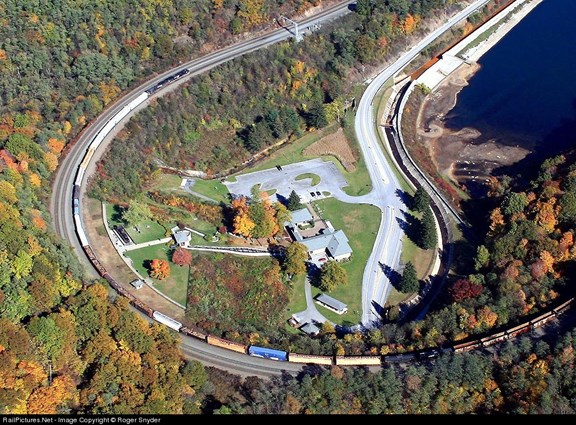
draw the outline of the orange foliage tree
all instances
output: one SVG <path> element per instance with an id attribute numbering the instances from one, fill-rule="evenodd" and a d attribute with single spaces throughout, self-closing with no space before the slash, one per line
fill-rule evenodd
<path id="1" fill-rule="evenodd" d="M 165 260 L 159 259 L 153 259 L 150 264 L 150 277 L 161 280 L 166 279 L 170 274 L 170 267 L 169 263 Z"/>

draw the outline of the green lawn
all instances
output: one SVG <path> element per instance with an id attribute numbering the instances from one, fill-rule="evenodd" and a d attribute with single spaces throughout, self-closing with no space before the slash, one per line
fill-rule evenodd
<path id="1" fill-rule="evenodd" d="M 140 232 L 136 231 L 134 227 L 126 225 L 121 218 L 121 209 L 118 205 L 106 204 L 106 214 L 110 229 L 115 225 L 122 225 L 136 244 L 164 238 L 168 229 L 163 226 L 156 221 L 152 220 L 146 220 L 138 225 Z"/>
<path id="2" fill-rule="evenodd" d="M 311 179 L 311 186 L 315 186 L 319 184 L 321 179 L 320 178 L 317 174 L 311 173 L 304 173 L 295 177 L 295 181 L 302 180 L 307 179 L 307 178 Z"/>
<path id="3" fill-rule="evenodd" d="M 208 179 L 194 178 L 186 177 L 190 180 L 194 180 L 194 184 L 191 186 L 191 190 L 212 199 L 216 202 L 220 202 L 229 203 L 229 193 L 226 186 L 217 179 Z M 150 186 L 149 190 L 170 191 L 180 190 L 180 186 L 183 179 L 177 175 L 171 174 L 161 174 Z"/>
<path id="4" fill-rule="evenodd" d="M 126 256 L 132 260 L 134 268 L 144 277 L 149 276 L 148 270 L 145 266 L 148 262 L 154 259 L 161 259 L 169 261 L 171 271 L 170 276 L 166 279 L 161 281 L 153 278 L 154 287 L 175 301 L 186 306 L 188 278 L 189 272 L 189 267 L 183 267 L 173 264 L 170 260 L 171 256 L 171 251 L 168 245 L 161 244 L 156 246 L 147 247 L 132 251 L 126 252 Z"/>
<path id="5" fill-rule="evenodd" d="M 208 197 L 219 203 L 221 202 L 227 204 L 230 202 L 229 196 L 229 192 L 226 186 L 217 179 L 206 180 L 198 178 L 194 178 L 194 184 L 191 186 L 191 190 L 200 194 Z"/>
<path id="6" fill-rule="evenodd" d="M 342 203 L 331 197 L 314 203 L 322 211 L 321 216 L 332 223 L 335 229 L 344 231 L 348 239 L 353 252 L 351 260 L 342 263 L 343 268 L 347 271 L 349 279 L 348 284 L 334 290 L 330 295 L 348 305 L 348 313 L 341 316 L 323 308 L 319 309 L 333 322 L 341 324 L 345 322 L 358 323 L 360 319 L 361 310 L 362 279 L 365 266 L 372 250 L 380 222 L 381 216 L 380 210 L 374 206 Z"/>

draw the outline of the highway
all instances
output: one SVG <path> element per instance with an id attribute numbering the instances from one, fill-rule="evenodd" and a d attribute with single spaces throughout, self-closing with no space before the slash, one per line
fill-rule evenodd
<path id="1" fill-rule="evenodd" d="M 401 246 L 402 233 L 397 221 L 401 216 L 403 206 L 396 193 L 399 185 L 384 155 L 376 134 L 372 102 L 381 85 L 403 68 L 425 47 L 452 25 L 486 4 L 490 0 L 481 0 L 475 2 L 451 19 L 439 29 L 428 35 L 393 64 L 373 79 L 359 103 L 355 125 L 360 145 L 373 185 L 372 195 L 378 200 L 374 203 L 382 209 L 382 218 L 373 251 L 365 270 L 363 282 L 363 308 L 362 323 L 368 327 L 379 318 L 378 310 L 384 303 L 390 289 L 389 280 L 383 270 L 383 265 L 393 269 L 398 263 Z M 158 92 L 157 96 L 183 83 L 192 76 L 199 74 L 227 61 L 293 36 L 285 29 L 278 29 L 264 35 L 234 45 L 178 66 L 161 74 L 125 95 L 108 108 L 84 130 L 62 160 L 53 181 L 50 210 L 56 233 L 71 245 L 83 263 L 90 264 L 81 247 L 75 233 L 72 212 L 72 189 L 76 172 L 91 141 L 109 119 L 146 89 L 167 76 L 186 68 L 190 69 L 190 75 Z M 284 370 L 296 371 L 301 369 L 300 365 L 267 361 L 265 367 L 261 365 L 262 360 L 214 347 L 193 338 L 183 338 L 182 350 L 187 357 L 206 361 L 208 365 L 217 362 L 218 367 L 237 373 L 256 375 L 264 377 L 274 373 L 279 374 Z M 352 2 L 346 1 L 299 22 L 300 32 L 305 32 L 305 28 L 317 25 L 349 12 L 348 5 Z M 113 137 L 108 137 L 94 156 L 92 166 L 105 149 Z M 95 277 L 99 275 L 89 265 L 87 270 Z M 126 122 L 140 108 L 138 108 L 125 118 Z M 108 270 L 113 277 L 115 271 Z M 91 167 L 85 174 L 90 175 Z M 81 198 L 85 190 L 82 186 Z"/>
<path id="2" fill-rule="evenodd" d="M 451 27 L 485 5 L 490 0 L 477 0 L 451 18 L 443 25 L 426 36 L 391 65 L 378 74 L 369 84 L 359 103 L 355 119 L 355 130 L 373 185 L 372 195 L 376 195 L 376 204 L 382 211 L 382 216 L 374 247 L 364 272 L 362 288 L 362 315 L 361 324 L 368 329 L 380 320 L 379 310 L 385 303 L 390 290 L 390 278 L 382 271 L 383 267 L 397 270 L 403 234 L 398 221 L 403 219 L 402 211 L 406 210 L 397 194 L 401 189 L 398 181 L 386 159 L 378 138 L 373 107 L 374 99 L 384 83 L 398 73 L 426 47 Z M 380 132 L 381 136 L 386 139 L 385 132 Z"/>

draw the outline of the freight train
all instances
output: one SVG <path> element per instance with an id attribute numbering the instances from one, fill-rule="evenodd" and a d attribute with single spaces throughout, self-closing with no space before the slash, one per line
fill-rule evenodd
<path id="1" fill-rule="evenodd" d="M 217 347 L 260 358 L 304 364 L 351 366 L 378 366 L 389 363 L 408 363 L 433 359 L 445 352 L 460 353 L 482 348 L 510 339 L 544 325 L 571 307 L 574 302 L 574 298 L 569 299 L 548 312 L 509 329 L 479 338 L 445 346 L 420 351 L 383 355 L 351 356 L 321 355 L 294 353 L 267 347 L 243 344 L 218 337 L 183 325 L 178 321 L 152 308 L 138 299 L 112 277 L 97 258 L 89 243 L 81 221 L 81 187 L 87 167 L 95 152 L 109 132 L 136 107 L 161 88 L 190 73 L 186 68 L 162 80 L 142 93 L 118 112 L 97 134 L 92 141 L 78 170 L 72 191 L 72 206 L 76 231 L 81 245 L 88 258 L 98 272 L 119 295 L 126 297 L 133 306 L 144 314 L 176 331 Z"/>

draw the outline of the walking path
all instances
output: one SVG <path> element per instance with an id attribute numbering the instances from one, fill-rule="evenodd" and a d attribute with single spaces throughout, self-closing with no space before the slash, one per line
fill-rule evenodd
<path id="1" fill-rule="evenodd" d="M 146 242 L 137 244 L 129 245 L 125 245 L 117 247 L 118 253 L 122 254 L 125 252 L 135 250 L 146 247 L 162 244 L 166 244 L 171 241 L 173 241 L 172 237 L 167 237 L 165 238 L 159 239 Z"/>
<path id="2" fill-rule="evenodd" d="M 304 287 L 307 307 L 306 310 L 293 314 L 300 324 L 311 323 L 323 323 L 328 321 L 317 309 L 312 295 L 311 286 L 310 282 L 308 277 L 306 277 Z M 333 325 L 335 323 L 329 322 Z"/>

